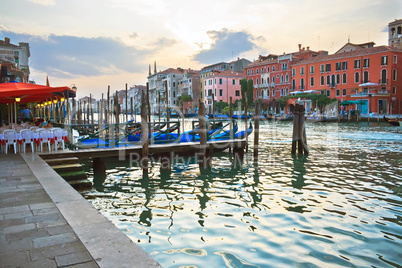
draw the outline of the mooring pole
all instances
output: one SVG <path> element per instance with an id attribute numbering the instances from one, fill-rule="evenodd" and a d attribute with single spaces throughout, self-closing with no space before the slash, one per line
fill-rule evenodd
<path id="1" fill-rule="evenodd" d="M 234 132 L 233 134 L 234 128 L 233 130 L 234 126 L 233 120 L 235 120 L 231 117 L 233 117 L 233 108 L 232 97 L 230 97 L 229 111 L 230 129 L 230 140 L 233 140 L 234 138 Z M 229 153 L 233 152 L 232 151 L 232 146 L 230 146 L 229 149 Z"/>
<path id="2" fill-rule="evenodd" d="M 297 146 L 298 155 L 299 154 L 309 155 L 309 151 L 307 147 L 307 141 L 305 129 L 305 120 L 304 109 L 303 105 L 296 104 L 295 110 L 293 118 L 293 130 L 292 145 L 292 149 L 291 153 L 296 155 L 296 144 Z"/>
<path id="3" fill-rule="evenodd" d="M 102 158 L 95 157 L 97 158 L 93 158 L 93 164 L 92 162 L 93 167 L 94 179 L 94 184 L 95 188 L 101 187 L 103 184 L 106 178 L 106 167 L 104 162 Z"/>
<path id="4" fill-rule="evenodd" d="M 128 86 L 126 82 L 125 87 L 125 107 L 126 121 L 124 122 L 128 123 Z"/>
<path id="5" fill-rule="evenodd" d="M 247 122 L 247 117 L 248 113 L 247 108 L 248 110 L 248 104 L 247 95 L 245 95 L 245 105 L 244 110 L 245 108 L 245 115 L 244 113 L 245 119 L 245 123 L 246 139 L 246 146 L 245 150 L 247 154 L 248 151 L 248 142 L 247 127 L 248 129 Z"/>
<path id="6" fill-rule="evenodd" d="M 257 161 L 258 159 L 258 153 L 259 135 L 259 126 L 260 108 L 260 102 L 256 103 L 256 107 L 254 121 L 255 128 L 254 135 L 254 161 Z M 246 134 L 247 136 L 247 133 Z"/>
<path id="7" fill-rule="evenodd" d="M 207 143 L 207 130 L 205 112 L 205 107 L 204 103 L 200 100 L 199 101 L 199 123 L 200 143 L 200 152 L 199 167 L 201 172 L 202 172 L 207 169 L 208 165 L 207 154 L 207 147 L 206 149 Z"/>
<path id="8" fill-rule="evenodd" d="M 141 164 L 144 172 L 148 172 L 148 164 L 149 144 L 149 135 L 148 131 L 147 112 L 147 105 L 145 92 L 143 92 L 141 100 L 141 122 L 142 142 L 142 153 Z"/>

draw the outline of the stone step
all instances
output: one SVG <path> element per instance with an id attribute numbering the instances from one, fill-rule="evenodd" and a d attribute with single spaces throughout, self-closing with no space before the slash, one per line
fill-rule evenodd
<path id="1" fill-rule="evenodd" d="M 64 173 L 73 172 L 83 171 L 83 168 L 81 164 L 77 163 L 73 164 L 67 164 L 57 165 L 51 166 L 56 172 L 60 174 L 60 173 Z"/>
<path id="2" fill-rule="evenodd" d="M 48 159 L 44 159 L 49 166 L 52 166 L 64 164 L 68 164 L 79 163 L 79 159 L 76 157 L 67 157 L 69 158 L 64 158 Z M 43 158 L 43 154 L 41 157 Z"/>
<path id="3" fill-rule="evenodd" d="M 75 172 L 71 172 L 59 173 L 60 176 L 65 180 L 70 183 L 70 181 L 81 180 L 87 180 L 87 176 L 85 172 L 83 171 L 79 171 Z"/>
<path id="4" fill-rule="evenodd" d="M 80 190 L 92 188 L 92 184 L 89 180 L 85 179 L 81 180 L 77 180 L 71 181 L 68 183 L 74 188 L 78 190 Z"/>

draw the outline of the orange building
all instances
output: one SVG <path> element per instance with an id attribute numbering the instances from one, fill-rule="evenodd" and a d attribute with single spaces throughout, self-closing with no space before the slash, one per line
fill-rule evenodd
<path id="1" fill-rule="evenodd" d="M 324 55 L 306 58 L 292 65 L 292 91 L 299 91 L 314 90 L 326 95 L 331 98 L 336 98 L 341 101 L 352 100 L 359 102 L 353 108 L 360 110 L 362 114 L 373 113 L 386 114 L 399 114 L 402 109 L 401 105 L 402 95 L 402 50 L 394 47 L 382 46 L 374 47 L 374 43 L 367 43 L 359 45 L 348 43 L 335 53 L 331 55 Z"/>

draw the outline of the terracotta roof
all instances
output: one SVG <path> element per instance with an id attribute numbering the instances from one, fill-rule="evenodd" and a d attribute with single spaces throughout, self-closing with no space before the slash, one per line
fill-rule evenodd
<path id="1" fill-rule="evenodd" d="M 228 76 L 235 77 L 243 77 L 243 73 L 239 72 L 235 72 L 227 70 L 214 70 L 213 72 L 215 76 L 219 76 L 230 77 Z"/>
<path id="2" fill-rule="evenodd" d="M 319 56 L 308 58 L 301 61 L 292 65 L 294 66 L 326 61 L 331 60 L 349 58 L 360 56 L 370 55 L 375 54 L 389 52 L 401 52 L 402 54 L 402 49 L 392 48 L 394 47 L 382 46 L 377 46 L 379 47 L 364 48 L 358 49 L 351 51 L 335 54 Z"/>
<path id="3" fill-rule="evenodd" d="M 395 19 L 396 20 L 388 24 L 390 26 L 402 23 L 402 19 L 397 19 L 399 20 Z"/>

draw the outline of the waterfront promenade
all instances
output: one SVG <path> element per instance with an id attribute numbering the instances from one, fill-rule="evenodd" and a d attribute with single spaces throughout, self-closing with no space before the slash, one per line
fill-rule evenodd
<path id="1" fill-rule="evenodd" d="M 0 155 L 0 267 L 158 267 L 162 267 L 144 251 L 120 231 L 90 204 L 37 155 L 32 153 L 23 154 L 16 154 Z"/>

